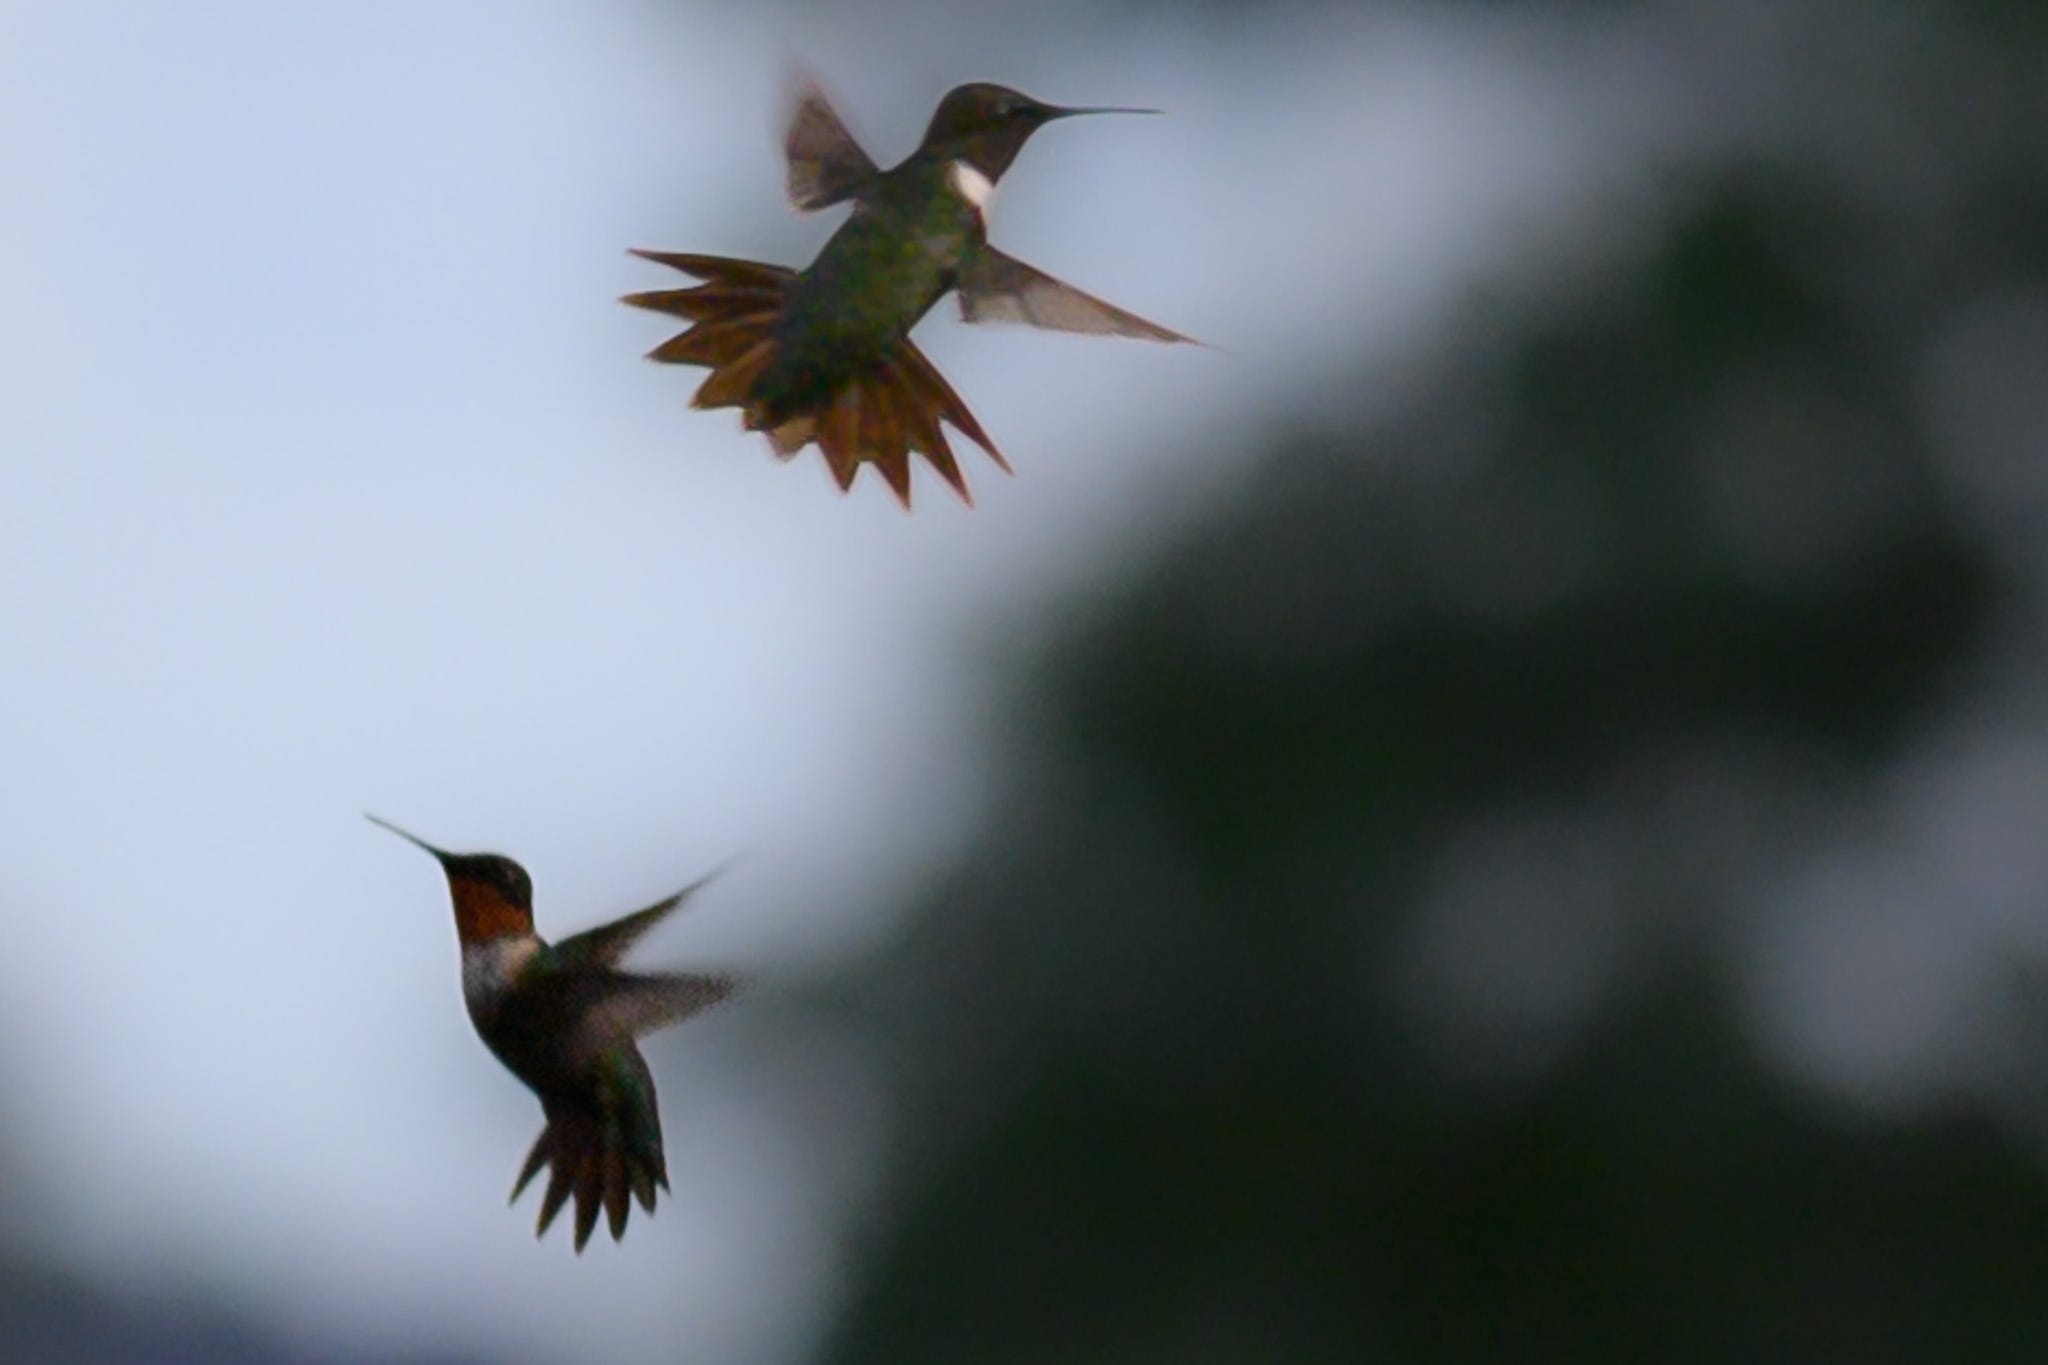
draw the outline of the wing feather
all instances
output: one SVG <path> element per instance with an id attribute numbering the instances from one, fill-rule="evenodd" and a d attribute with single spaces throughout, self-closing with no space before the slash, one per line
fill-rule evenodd
<path id="1" fill-rule="evenodd" d="M 1040 328 L 1090 334 L 1112 335 L 1170 343 L 1193 343 L 1194 339 L 1149 321 L 1076 288 L 984 244 L 964 266 L 957 285 L 962 317 L 968 322 L 1017 321 Z"/>
<path id="2" fill-rule="evenodd" d="M 796 103 L 784 140 L 788 194 L 795 207 L 804 212 L 814 211 L 858 195 L 880 175 L 876 165 L 847 129 L 813 77 L 802 77 Z"/>

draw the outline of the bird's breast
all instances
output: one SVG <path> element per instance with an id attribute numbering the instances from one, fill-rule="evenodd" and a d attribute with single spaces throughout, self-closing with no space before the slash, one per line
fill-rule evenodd
<path id="1" fill-rule="evenodd" d="M 462 973 L 464 1000 L 472 1019 L 480 1024 L 491 1015 L 542 946 L 537 935 L 507 935 L 464 946 L 462 954 Z"/>

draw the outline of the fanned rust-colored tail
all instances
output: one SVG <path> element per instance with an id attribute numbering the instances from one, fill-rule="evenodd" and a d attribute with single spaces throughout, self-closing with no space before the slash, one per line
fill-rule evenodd
<path id="1" fill-rule="evenodd" d="M 817 444 L 842 490 L 850 489 L 862 463 L 872 463 L 906 509 L 910 506 L 910 456 L 920 454 L 970 506 L 973 500 L 940 424 L 946 422 L 980 446 L 1007 473 L 1011 468 L 959 396 L 915 345 L 906 339 L 877 367 L 850 380 L 821 410 L 793 415 L 770 426 L 751 391 L 773 354 L 775 326 L 796 273 L 782 267 L 715 256 L 635 250 L 634 254 L 681 271 L 704 283 L 689 288 L 629 294 L 622 302 L 689 320 L 694 325 L 648 353 L 656 361 L 707 366 L 712 372 L 693 396 L 693 407 L 740 407 L 748 429 L 763 429 L 779 458 L 790 459 L 807 444 Z"/>

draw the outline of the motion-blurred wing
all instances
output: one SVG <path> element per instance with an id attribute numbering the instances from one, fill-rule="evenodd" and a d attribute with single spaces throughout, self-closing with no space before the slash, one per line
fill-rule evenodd
<path id="1" fill-rule="evenodd" d="M 725 869 L 719 868 L 694 882 L 677 893 L 649 907 L 611 922 L 560 940 L 552 948 L 554 959 L 569 968 L 584 968 L 613 965 L 649 930 L 680 906 Z"/>
<path id="2" fill-rule="evenodd" d="M 963 267 L 957 285 L 962 317 L 969 322 L 1019 322 L 1042 328 L 1103 335 L 1113 335 L 1171 343 L 1194 343 L 1194 339 L 1160 326 L 1110 304 L 985 245 L 976 250 Z"/>
<path id="3" fill-rule="evenodd" d="M 720 974 L 620 974 L 613 975 L 605 986 L 603 999 L 592 1009 L 587 1019 L 593 1042 L 633 1038 L 688 1017 L 726 999 L 741 987 L 738 978 Z"/>
<path id="4" fill-rule="evenodd" d="M 848 131 L 814 80 L 806 75 L 799 86 L 796 106 L 784 139 L 788 195 L 799 211 L 812 212 L 857 195 L 880 174 L 876 165 Z"/>

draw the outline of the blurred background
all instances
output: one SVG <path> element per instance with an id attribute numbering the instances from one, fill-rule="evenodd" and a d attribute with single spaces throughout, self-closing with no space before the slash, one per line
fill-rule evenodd
<path id="1" fill-rule="evenodd" d="M 0 23 L 0 1358 L 10 1362 L 1072 1361 L 2019 1360 L 2048 1354 L 2048 536 L 2048 15 L 2002 0 L 991 6 L 660 3 L 16 4 Z M 1053 102 L 1158 104 L 1170 117 L 1062 124 L 1036 137 L 1002 187 L 993 234 L 1011 252 L 1220 350 L 960 326 L 943 304 L 918 335 L 1014 463 L 1012 480 L 962 444 L 976 510 L 922 472 L 908 517 L 870 475 L 842 498 L 814 453 L 782 467 L 727 414 L 687 409 L 698 375 L 639 361 L 668 331 L 615 296 L 674 282 L 627 246 L 807 261 L 836 222 L 785 211 L 775 136 L 799 57 L 884 165 L 907 153 L 949 85 L 994 78 Z M 581 1257 L 503 1201 L 540 1114 L 469 1033 L 441 874 L 360 814 L 525 863 L 548 935 L 642 906 L 737 852 L 739 864 L 635 959 L 752 972 L 748 997 L 653 1041 L 675 1196 Z"/>

